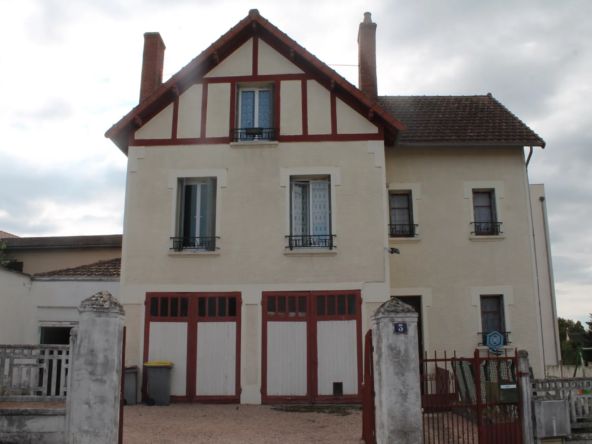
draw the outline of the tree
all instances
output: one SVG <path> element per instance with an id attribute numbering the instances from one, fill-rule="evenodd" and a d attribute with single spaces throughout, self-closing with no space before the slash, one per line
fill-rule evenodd
<path id="1" fill-rule="evenodd" d="M 591 321 L 586 323 L 588 326 L 588 330 L 585 329 L 580 321 L 575 321 L 559 317 L 558 321 L 560 341 L 561 355 L 562 361 L 564 365 L 575 365 L 578 357 L 578 347 L 590 347 L 592 344 L 592 313 L 591 316 Z M 583 356 L 586 361 L 590 360 L 592 357 L 587 351 L 584 351 Z M 567 331 L 569 331 L 571 340 L 567 341 Z"/>
<path id="2" fill-rule="evenodd" d="M 6 243 L 0 240 L 0 266 L 5 267 L 15 260 L 13 254 L 10 254 L 6 253 Z"/>
<path id="3" fill-rule="evenodd" d="M 566 330 L 569 330 L 570 333 L 585 333 L 586 331 L 580 321 L 575 322 L 572 320 L 559 317 L 558 322 L 560 342 L 566 341 Z M 590 321 L 586 324 L 590 325 Z"/>

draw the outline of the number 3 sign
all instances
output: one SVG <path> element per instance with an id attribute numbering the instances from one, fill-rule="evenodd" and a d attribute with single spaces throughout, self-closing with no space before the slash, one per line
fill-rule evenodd
<path id="1" fill-rule="evenodd" d="M 394 323 L 394 333 L 397 334 L 407 334 L 408 332 L 406 323 Z"/>

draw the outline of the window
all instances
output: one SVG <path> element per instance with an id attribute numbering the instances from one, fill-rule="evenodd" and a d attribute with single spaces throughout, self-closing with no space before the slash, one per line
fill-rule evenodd
<path id="1" fill-rule="evenodd" d="M 473 190 L 474 222 L 474 235 L 500 235 L 500 230 L 501 222 L 497 222 L 496 218 L 495 203 L 495 195 L 493 190 L 485 190 L 481 191 Z"/>
<path id="2" fill-rule="evenodd" d="M 188 316 L 189 299 L 185 297 L 166 296 L 168 297 L 150 297 L 150 317 L 155 318 L 187 318 Z"/>
<path id="3" fill-rule="evenodd" d="M 237 108 L 238 112 L 237 120 L 238 126 L 235 130 L 234 141 L 265 140 L 275 140 L 275 131 L 273 127 L 273 113 L 274 95 L 272 86 L 265 86 L 263 87 L 245 87 L 239 88 L 238 95 L 238 104 Z"/>
<path id="4" fill-rule="evenodd" d="M 390 237 L 414 237 L 416 224 L 413 224 L 413 218 L 411 192 L 409 191 L 402 191 L 400 192 L 391 193 L 389 197 L 390 203 L 390 216 L 389 233 Z"/>
<path id="5" fill-rule="evenodd" d="M 216 192 L 217 178 L 192 179 L 188 178 L 179 179 L 178 231 L 177 237 L 173 237 L 173 250 L 179 251 L 186 250 L 201 250 L 212 251 L 216 250 L 215 226 L 216 222 Z"/>
<path id="6" fill-rule="evenodd" d="M 330 249 L 334 248 L 331 225 L 330 180 L 326 177 L 317 179 L 307 179 L 291 178 L 290 186 L 291 206 L 290 223 L 289 248 L 323 248 Z"/>
<path id="7" fill-rule="evenodd" d="M 503 296 L 499 295 L 495 295 L 493 296 L 481 296 L 481 314 L 483 342 L 484 344 L 486 340 L 486 335 L 494 331 L 500 333 L 504 336 L 504 345 L 508 344 L 507 335 L 505 325 L 503 305 Z"/>

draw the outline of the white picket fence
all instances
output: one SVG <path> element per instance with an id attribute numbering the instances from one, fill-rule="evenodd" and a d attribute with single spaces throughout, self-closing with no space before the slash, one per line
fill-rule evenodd
<path id="1" fill-rule="evenodd" d="M 70 362 L 70 345 L 0 345 L 0 401 L 42 401 L 65 402 L 67 391 Z"/>
<path id="2" fill-rule="evenodd" d="M 534 398 L 561 399 L 567 399 L 570 407 L 570 420 L 572 429 L 585 428 L 590 429 L 592 424 L 587 421 L 592 420 L 592 378 L 551 378 L 547 379 L 535 379 L 531 381 L 533 394 Z"/>

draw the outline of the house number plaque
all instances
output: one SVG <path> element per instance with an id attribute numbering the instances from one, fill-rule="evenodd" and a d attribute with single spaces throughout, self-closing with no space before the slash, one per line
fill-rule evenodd
<path id="1" fill-rule="evenodd" d="M 397 334 L 406 334 L 408 333 L 407 324 L 408 323 L 394 323 L 394 333 Z"/>

